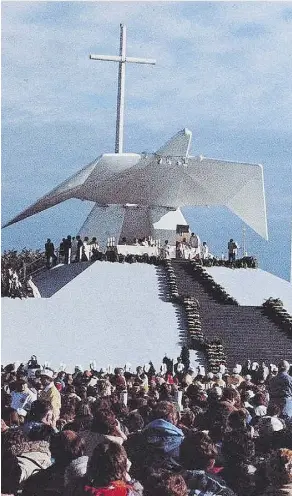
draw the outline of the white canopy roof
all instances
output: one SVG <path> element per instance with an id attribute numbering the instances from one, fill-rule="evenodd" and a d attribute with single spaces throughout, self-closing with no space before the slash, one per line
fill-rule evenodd
<path id="1" fill-rule="evenodd" d="M 178 133 L 154 154 L 147 155 L 129 154 L 104 154 L 29 207 L 5 225 L 5 227 L 51 207 L 67 199 L 74 198 L 92 201 L 99 205 L 112 204 L 132 204 L 169 207 L 176 208 L 188 205 L 217 205 L 226 206 L 259 234 L 267 240 L 267 228 L 263 170 L 261 165 L 225 161 L 200 157 L 188 156 L 192 133 L 186 128 Z"/>

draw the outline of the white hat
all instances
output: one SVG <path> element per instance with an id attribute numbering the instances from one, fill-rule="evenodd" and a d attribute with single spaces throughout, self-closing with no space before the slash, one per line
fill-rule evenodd
<path id="1" fill-rule="evenodd" d="M 42 369 L 40 375 L 43 376 L 53 379 L 54 375 L 54 374 L 53 370 L 47 368 L 43 368 L 45 369 Z"/>

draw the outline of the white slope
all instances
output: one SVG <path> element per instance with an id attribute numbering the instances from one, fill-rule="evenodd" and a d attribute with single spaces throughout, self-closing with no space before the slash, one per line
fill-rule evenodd
<path id="1" fill-rule="evenodd" d="M 61 361 L 67 364 L 67 370 L 72 370 L 77 363 L 88 369 L 91 360 L 96 360 L 98 367 L 124 366 L 127 361 L 134 366 L 143 365 L 151 359 L 158 368 L 165 354 L 171 358 L 176 358 L 180 352 L 179 337 L 180 317 L 177 307 L 165 300 L 160 294 L 162 288 L 159 273 L 160 269 L 146 264 L 122 264 L 106 262 L 95 262 L 67 284 L 50 298 L 18 300 L 2 298 L 2 363 L 6 364 L 17 360 L 26 361 L 35 353 L 41 362 L 48 361 L 57 369 Z M 74 269 L 74 265 L 66 267 L 69 271 Z"/>
<path id="2" fill-rule="evenodd" d="M 211 267 L 206 269 L 209 274 L 213 277 L 215 281 L 225 288 L 228 293 L 237 300 L 240 305 L 247 306 L 261 306 L 264 301 L 269 298 L 278 298 L 282 300 L 285 309 L 292 315 L 292 285 L 291 283 L 261 269 L 232 269 L 224 267 Z"/>

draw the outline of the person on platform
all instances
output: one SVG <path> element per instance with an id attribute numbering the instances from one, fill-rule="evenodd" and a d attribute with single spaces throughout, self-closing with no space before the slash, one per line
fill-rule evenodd
<path id="1" fill-rule="evenodd" d="M 77 241 L 75 236 L 74 235 L 71 239 L 71 263 L 75 261 L 77 250 Z"/>
<path id="2" fill-rule="evenodd" d="M 191 250 L 193 250 L 195 255 L 200 253 L 201 241 L 198 235 L 191 233 L 191 237 L 190 238 L 189 243 Z"/>
<path id="3" fill-rule="evenodd" d="M 236 242 L 231 238 L 229 242 L 228 243 L 228 261 L 231 263 L 235 262 L 236 257 L 238 249 L 238 246 Z"/>
<path id="4" fill-rule="evenodd" d="M 59 246 L 59 261 L 60 263 L 64 263 L 65 255 L 65 250 L 66 238 L 62 238 L 62 240 Z"/>
<path id="5" fill-rule="evenodd" d="M 177 248 L 176 250 L 177 254 L 177 258 L 182 259 L 186 258 L 185 257 L 185 244 L 182 239 L 182 241 L 177 242 Z"/>
<path id="6" fill-rule="evenodd" d="M 90 259 L 90 249 L 89 238 L 86 236 L 84 239 L 83 243 L 82 254 L 82 261 L 89 261 Z"/>
<path id="7" fill-rule="evenodd" d="M 201 248 L 201 256 L 202 260 L 205 260 L 209 258 L 209 249 L 206 242 L 204 241 Z"/>
<path id="8" fill-rule="evenodd" d="M 170 246 L 167 239 L 165 242 L 162 248 L 161 249 L 161 257 L 164 259 L 170 259 Z"/>
<path id="9" fill-rule="evenodd" d="M 64 254 L 65 264 L 70 264 L 71 262 L 71 258 L 72 242 L 71 237 L 72 236 L 68 235 L 64 242 Z"/>
<path id="10" fill-rule="evenodd" d="M 78 262 L 80 262 L 82 258 L 83 244 L 83 242 L 80 236 L 78 234 L 76 237 L 77 245 L 77 249 L 75 261 Z"/>
<path id="11" fill-rule="evenodd" d="M 53 264 L 56 260 L 54 244 L 52 242 L 50 238 L 48 238 L 46 243 L 45 244 L 45 252 L 46 262 L 47 268 L 51 268 Z"/>
<path id="12" fill-rule="evenodd" d="M 100 248 L 96 237 L 93 237 L 89 244 L 90 252 L 90 260 L 98 260 L 100 251 Z"/>

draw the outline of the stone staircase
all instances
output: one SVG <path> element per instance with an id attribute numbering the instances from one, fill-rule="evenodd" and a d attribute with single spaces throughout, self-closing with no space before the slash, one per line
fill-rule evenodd
<path id="1" fill-rule="evenodd" d="M 208 340 L 218 339 L 222 341 L 227 358 L 227 367 L 232 367 L 237 363 L 242 363 L 248 359 L 255 361 L 265 361 L 269 363 L 275 363 L 284 358 L 292 362 L 292 338 L 264 315 L 260 307 L 252 306 L 236 306 L 217 302 L 204 289 L 201 283 L 196 279 L 196 275 L 188 261 L 172 259 L 172 264 L 177 280 L 178 291 L 181 296 L 194 296 L 200 302 L 200 315 L 202 326 L 202 330 Z"/>

